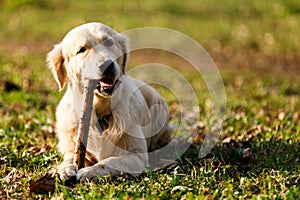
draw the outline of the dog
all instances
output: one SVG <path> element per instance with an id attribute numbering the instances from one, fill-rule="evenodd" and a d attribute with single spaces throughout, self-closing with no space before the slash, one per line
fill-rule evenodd
<path id="1" fill-rule="evenodd" d="M 101 23 L 93 22 L 76 27 L 68 32 L 64 39 L 47 54 L 47 63 L 58 85 L 59 91 L 67 87 L 65 93 L 56 109 L 56 132 L 58 139 L 58 150 L 63 156 L 63 160 L 58 167 L 57 172 L 62 180 L 69 180 L 75 177 L 78 181 L 94 180 L 107 175 L 116 175 L 123 171 L 134 175 L 142 173 L 148 166 L 148 152 L 165 145 L 171 141 L 172 129 L 169 124 L 169 114 L 168 107 L 164 99 L 150 86 L 140 81 L 126 75 L 125 71 L 129 55 L 128 37 Z M 83 80 L 86 75 L 98 80 L 98 84 L 93 93 L 93 104 L 86 150 L 85 167 L 79 170 L 74 162 L 74 153 L 83 98 Z"/>

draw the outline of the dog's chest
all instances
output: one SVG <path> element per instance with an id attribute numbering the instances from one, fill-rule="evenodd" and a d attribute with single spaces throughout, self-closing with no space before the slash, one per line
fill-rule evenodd
<path id="1" fill-rule="evenodd" d="M 113 122 L 113 118 L 111 108 L 111 101 L 110 99 L 98 97 L 96 96 L 94 99 L 93 105 L 95 110 L 98 123 L 98 130 L 99 128 L 100 125 L 101 130 L 98 131 L 101 131 L 102 132 L 108 129 Z"/>
<path id="2" fill-rule="evenodd" d="M 98 118 L 102 118 L 103 116 L 110 115 L 111 113 L 111 100 L 108 98 L 104 98 L 96 96 L 95 96 L 93 104 L 93 106 L 95 110 L 96 114 Z"/>
<path id="3" fill-rule="evenodd" d="M 110 115 L 105 115 L 100 118 L 99 116 L 98 119 L 98 123 L 100 126 L 102 131 L 104 131 L 108 129 L 109 129 L 109 128 L 113 121 L 113 117 L 112 114 L 108 114 Z"/>

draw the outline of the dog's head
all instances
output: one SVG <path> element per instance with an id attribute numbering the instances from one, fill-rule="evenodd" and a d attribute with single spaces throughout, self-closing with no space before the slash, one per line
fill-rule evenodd
<path id="1" fill-rule="evenodd" d="M 65 37 L 62 42 L 56 45 L 53 50 L 48 53 L 47 60 L 49 68 L 51 69 L 55 79 L 57 82 L 60 90 L 62 90 L 68 82 L 70 87 L 73 87 L 75 84 L 81 88 L 83 87 L 83 79 L 85 78 L 96 79 L 100 81 L 95 92 L 102 96 L 111 96 L 115 86 L 121 76 L 125 73 L 125 69 L 127 61 L 128 51 L 127 37 L 125 35 L 118 33 L 109 27 L 100 23 L 94 23 L 94 22 L 79 26 L 71 30 Z"/>

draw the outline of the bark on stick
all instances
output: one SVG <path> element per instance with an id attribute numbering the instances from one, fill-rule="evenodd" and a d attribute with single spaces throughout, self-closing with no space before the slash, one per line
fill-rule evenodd
<path id="1" fill-rule="evenodd" d="M 79 121 L 78 133 L 77 138 L 74 157 L 74 164 L 78 165 L 78 170 L 84 167 L 86 150 L 87 146 L 87 140 L 88 136 L 91 117 L 92 108 L 93 104 L 93 98 L 94 92 L 93 92 L 97 85 L 98 81 L 98 80 L 85 79 L 84 84 L 83 98 L 83 102 L 82 109 Z"/>

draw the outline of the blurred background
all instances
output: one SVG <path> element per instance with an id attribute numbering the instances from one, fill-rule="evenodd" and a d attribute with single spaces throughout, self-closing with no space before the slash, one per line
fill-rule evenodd
<path id="1" fill-rule="evenodd" d="M 271 101 L 262 101 L 273 99 L 279 110 L 282 106 L 278 101 L 278 97 L 289 98 L 288 109 L 295 110 L 298 100 L 300 79 L 298 74 L 300 70 L 300 5 L 298 0 L 252 0 L 246 1 L 232 0 L 228 1 L 206 0 L 188 0 L 183 2 L 179 0 L 149 1 L 127 1 L 123 0 L 109 1 L 92 0 L 88 1 L 54 0 L 0 0 L 0 91 L 20 90 L 24 93 L 29 92 L 38 96 L 42 99 L 39 92 L 44 91 L 49 92 L 57 90 L 57 86 L 45 62 L 46 55 L 53 47 L 54 43 L 59 43 L 69 30 L 83 23 L 94 21 L 101 22 L 110 26 L 119 32 L 141 27 L 162 27 L 172 29 L 187 35 L 194 39 L 205 48 L 217 65 L 224 79 L 229 105 L 247 105 L 250 100 L 254 98 L 259 101 L 259 106 L 269 105 Z M 189 73 L 190 65 L 186 62 L 167 53 L 148 50 L 140 53 L 133 52 L 129 63 L 129 67 L 149 62 L 164 62 L 186 74 L 190 82 L 198 82 L 195 73 Z M 57 94 L 58 98 L 43 100 L 39 102 L 32 96 L 33 105 L 38 104 L 44 109 L 52 102 L 57 103 L 61 94 Z M 9 102 L 22 97 L 18 95 L 12 99 L 13 94 L 3 97 L 3 102 Z M 53 111 L 53 107 L 48 107 L 49 110 Z M 173 102 L 166 97 L 168 102 Z"/>
<path id="2" fill-rule="evenodd" d="M 300 4 L 298 0 L 252 0 L 246 1 L 232 0 L 228 1 L 210 0 L 193 0 L 133 1 L 118 0 L 114 1 L 104 1 L 92 0 L 88 1 L 54 0 L 0 0 L 0 91 L 20 91 L 20 93 L 3 93 L 1 104 L 12 107 L 4 107 L 3 116 L 7 117 L 7 125 L 11 124 L 10 114 L 19 104 L 21 113 L 25 108 L 30 111 L 33 107 L 40 108 L 39 111 L 50 111 L 54 118 L 54 110 L 62 94 L 57 92 L 57 86 L 45 62 L 46 54 L 52 49 L 54 44 L 59 43 L 70 29 L 87 22 L 96 21 L 106 24 L 119 32 L 142 27 L 163 27 L 178 31 L 194 39 L 205 48 L 217 65 L 222 75 L 227 95 L 228 110 L 246 106 L 247 108 L 256 107 L 255 112 L 262 107 L 272 105 L 276 113 L 284 110 L 292 114 L 299 108 L 300 68 Z M 128 68 L 151 62 L 164 63 L 181 71 L 199 92 L 200 106 L 205 107 L 205 102 L 209 95 L 201 78 L 197 73 L 192 73 L 192 67 L 184 60 L 168 53 L 148 50 L 140 52 L 132 52 Z M 165 97 L 170 105 L 174 102 L 174 96 L 166 94 Z M 37 115 L 35 110 L 27 115 Z"/>
<path id="3" fill-rule="evenodd" d="M 227 1 L 189 0 L 183 2 L 179 0 L 149 1 L 125 1 L 121 0 L 111 1 L 105 1 L 92 0 L 88 1 L 54 0 L 45 1 L 41 0 L 0 0 L 1 11 L 0 16 L 0 62 L 9 60 L 11 65 L 16 66 L 20 65 L 24 67 L 28 65 L 36 65 L 31 61 L 38 62 L 40 70 L 45 72 L 43 62 L 47 51 L 51 49 L 53 44 L 59 42 L 70 29 L 80 24 L 92 21 L 98 21 L 108 25 L 120 32 L 130 29 L 149 26 L 170 28 L 179 31 L 191 37 L 200 43 L 209 53 L 221 69 L 237 68 L 271 72 L 278 71 L 283 72 L 299 70 L 300 26 L 300 4 L 298 0 L 267 0 L 263 1 L 257 0 L 244 1 L 234 0 Z M 1 66 L 1 75 L 9 73 L 12 68 Z M 30 58 L 30 63 L 21 63 L 26 62 L 26 58 Z M 23 74 L 31 76 L 36 72 Z"/>

